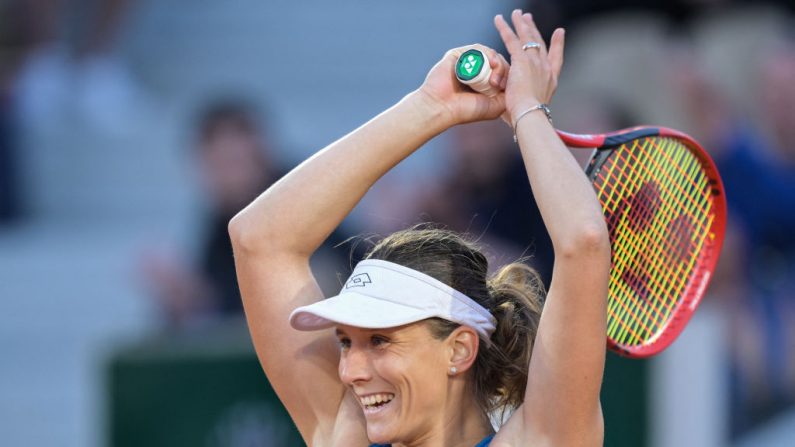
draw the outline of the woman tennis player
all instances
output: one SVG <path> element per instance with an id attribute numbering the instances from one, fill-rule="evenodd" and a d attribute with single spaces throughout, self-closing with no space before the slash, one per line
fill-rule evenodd
<path id="1" fill-rule="evenodd" d="M 263 193 L 229 223 L 240 285 L 253 341 L 266 374 L 309 446 L 558 446 L 597 446 L 603 442 L 603 422 L 599 394 L 605 359 L 606 303 L 610 250 L 606 227 L 592 187 L 557 135 L 540 105 L 550 102 L 563 61 L 564 31 L 555 31 L 548 52 L 529 14 L 512 13 L 513 28 L 499 15 L 494 22 L 511 56 L 511 66 L 492 50 L 476 45 L 491 59 L 491 84 L 500 92 L 493 97 L 473 92 L 459 83 L 453 73 L 457 57 L 470 47 L 451 50 L 431 69 L 421 87 L 361 127 L 311 157 Z M 512 122 L 536 199 L 553 242 L 556 257 L 551 284 L 541 313 L 542 290 L 531 269 L 519 263 L 508 265 L 487 281 L 487 260 L 473 245 L 454 233 L 422 227 L 403 231 L 384 238 L 356 267 L 337 297 L 324 299 L 309 267 L 310 256 L 380 177 L 431 138 L 456 124 L 501 117 Z M 495 415 L 507 418 L 496 433 L 489 419 Z"/>

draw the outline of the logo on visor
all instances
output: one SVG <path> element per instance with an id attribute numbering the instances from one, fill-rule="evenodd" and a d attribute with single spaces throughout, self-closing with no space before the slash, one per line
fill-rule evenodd
<path id="1" fill-rule="evenodd" d="M 354 287 L 363 287 L 367 284 L 372 283 L 368 273 L 360 273 L 349 278 L 345 285 L 346 289 Z"/>

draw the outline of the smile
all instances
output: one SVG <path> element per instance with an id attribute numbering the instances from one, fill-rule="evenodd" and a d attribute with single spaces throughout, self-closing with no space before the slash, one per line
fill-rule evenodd
<path id="1" fill-rule="evenodd" d="M 388 403 L 394 399 L 395 395 L 391 393 L 378 393 L 380 394 L 375 394 L 364 396 L 359 397 L 360 402 L 364 409 L 366 413 L 374 412 L 379 410 L 386 406 Z"/>

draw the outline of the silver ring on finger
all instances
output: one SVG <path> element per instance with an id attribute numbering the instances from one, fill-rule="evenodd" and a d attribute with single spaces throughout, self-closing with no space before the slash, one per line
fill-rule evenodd
<path id="1" fill-rule="evenodd" d="M 522 46 L 522 50 L 524 51 L 528 49 L 540 49 L 541 45 L 539 43 L 533 42 L 528 42 Z"/>

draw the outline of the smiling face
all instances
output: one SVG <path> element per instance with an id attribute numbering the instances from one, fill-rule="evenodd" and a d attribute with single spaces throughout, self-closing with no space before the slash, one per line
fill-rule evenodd
<path id="1" fill-rule="evenodd" d="M 434 426 L 439 426 L 448 398 L 448 369 L 453 351 L 448 342 L 433 337 L 425 323 L 419 322 L 395 328 L 383 329 L 365 329 L 341 325 L 336 327 L 341 349 L 339 372 L 342 382 L 350 388 L 362 408 L 366 421 L 368 438 L 374 443 L 385 443 L 403 440 L 416 440 L 430 436 Z"/>

